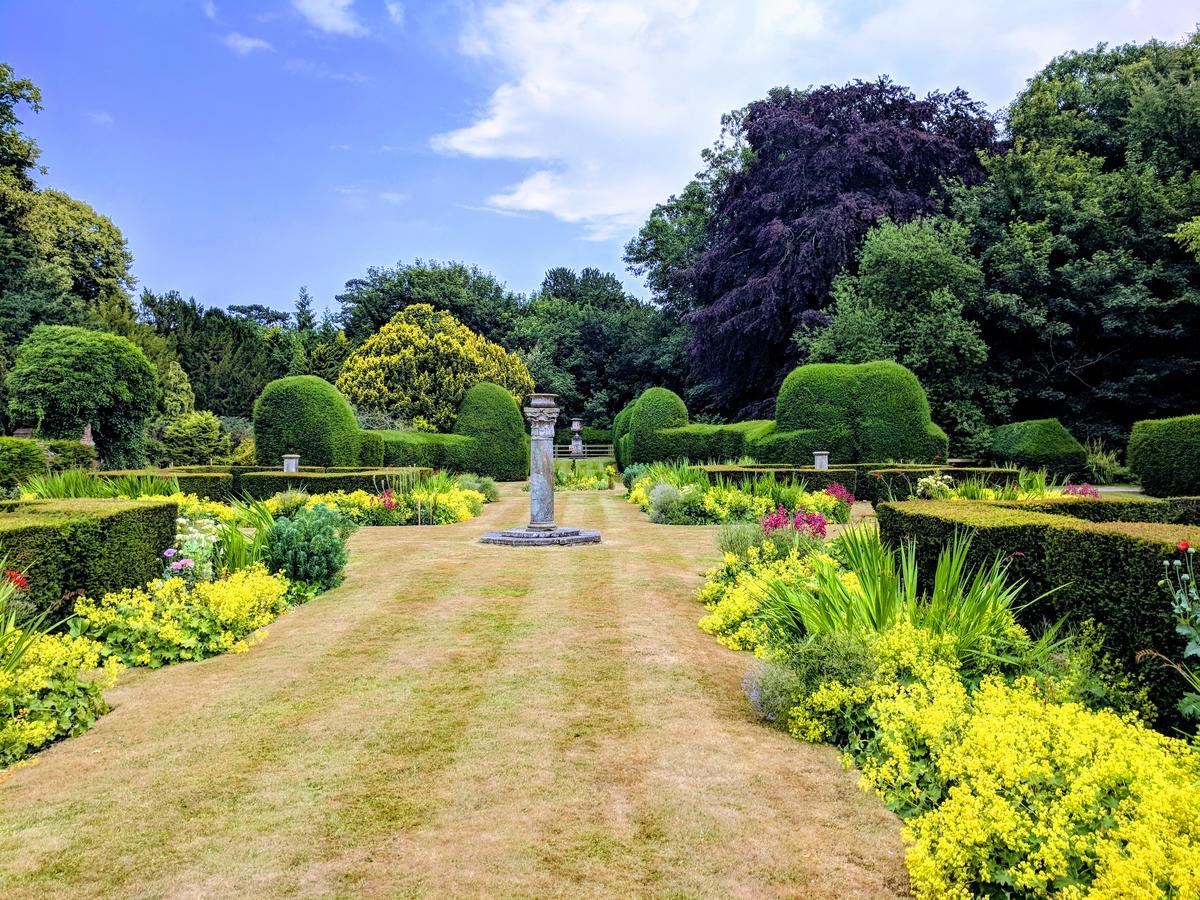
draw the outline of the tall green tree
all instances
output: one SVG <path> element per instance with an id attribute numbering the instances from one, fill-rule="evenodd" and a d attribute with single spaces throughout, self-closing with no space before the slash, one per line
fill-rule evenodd
<path id="1" fill-rule="evenodd" d="M 1058 417 L 1076 433 L 1122 442 L 1135 419 L 1193 411 L 1200 364 L 1200 268 L 1195 257 L 1171 238 L 1182 224 L 1200 214 L 1200 119 L 1200 35 L 1177 45 L 1154 42 L 1064 54 L 1035 76 L 1010 108 L 1011 150 L 985 159 L 986 181 L 960 193 L 953 211 L 966 226 L 986 276 L 986 291 L 977 313 L 998 374 L 1016 390 L 1016 417 Z"/>
<path id="2" fill-rule="evenodd" d="M 798 341 L 810 361 L 861 363 L 881 359 L 897 361 L 917 374 L 928 395 L 935 420 L 946 428 L 958 448 L 975 449 L 971 441 L 1007 411 L 1008 395 L 988 367 L 988 350 L 977 325 L 968 315 L 978 306 L 984 285 L 983 272 L 968 248 L 963 227 L 941 218 L 898 224 L 886 220 L 873 228 L 865 239 L 855 274 L 842 274 L 834 284 L 834 302 L 827 327 L 799 332 Z"/>

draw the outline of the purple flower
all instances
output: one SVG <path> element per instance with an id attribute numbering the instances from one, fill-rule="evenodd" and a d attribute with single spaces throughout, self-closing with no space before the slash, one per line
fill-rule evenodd
<path id="1" fill-rule="evenodd" d="M 162 555 L 167 558 L 171 558 L 176 555 L 177 551 L 175 548 L 167 548 Z"/>

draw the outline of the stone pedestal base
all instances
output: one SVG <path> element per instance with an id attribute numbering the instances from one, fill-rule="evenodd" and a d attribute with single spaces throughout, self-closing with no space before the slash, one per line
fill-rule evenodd
<path id="1" fill-rule="evenodd" d="M 600 532 L 567 527 L 556 527 L 552 529 L 525 527 L 487 533 L 480 539 L 482 543 L 510 546 L 552 546 L 597 543 L 601 541 Z"/>

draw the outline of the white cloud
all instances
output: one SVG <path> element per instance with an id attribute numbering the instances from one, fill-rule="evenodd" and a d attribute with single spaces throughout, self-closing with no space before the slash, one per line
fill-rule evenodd
<path id="1" fill-rule="evenodd" d="M 762 96 L 773 86 L 833 83 L 887 73 L 920 93 L 961 85 L 996 108 L 1007 101 L 1037 69 L 1058 53 L 1104 41 L 1142 40 L 1152 35 L 1176 40 L 1193 26 L 1175 4 L 1147 4 L 1141 11 L 1126 0 L 1010 0 L 1005 4 L 962 2 L 951 6 L 939 0 L 894 0 L 853 10 L 835 0 L 762 0 L 754 4 L 711 0 L 507 0 L 471 10 L 458 42 L 462 53 L 494 67 L 503 79 L 470 125 L 432 138 L 434 149 L 481 158 L 526 161 L 530 168 L 522 179 L 487 198 L 493 209 L 540 212 L 583 227 L 586 236 L 601 239 L 627 233 L 642 222 L 650 207 L 681 187 L 700 165 L 699 151 L 717 136 L 721 114 Z"/>
<path id="2" fill-rule="evenodd" d="M 395 204 L 403 203 L 409 199 L 409 195 L 404 193 L 392 191 L 382 191 L 379 195 L 380 199 L 388 203 Z"/>
<path id="3" fill-rule="evenodd" d="M 292 0 L 292 6 L 314 26 L 328 33 L 353 36 L 364 34 L 365 29 L 354 14 L 352 9 L 354 0 Z"/>
<path id="4" fill-rule="evenodd" d="M 222 42 L 234 53 L 239 56 L 246 56 L 257 51 L 268 51 L 273 49 L 270 43 L 262 39 L 243 35 L 236 32 L 232 32 L 224 37 Z"/>
<path id="5" fill-rule="evenodd" d="M 91 110 L 82 112 L 82 116 L 85 120 L 94 125 L 107 128 L 115 125 L 115 119 L 112 114 L 107 111 L 101 110 Z"/>
<path id="6" fill-rule="evenodd" d="M 215 3 L 211 0 L 207 0 L 202 5 L 202 9 L 205 16 L 212 21 L 216 21 L 218 17 L 218 13 Z"/>
<path id="7" fill-rule="evenodd" d="M 392 0 L 386 0 L 385 7 L 390 21 L 397 26 L 403 27 L 405 21 L 405 9 L 402 3 Z"/>

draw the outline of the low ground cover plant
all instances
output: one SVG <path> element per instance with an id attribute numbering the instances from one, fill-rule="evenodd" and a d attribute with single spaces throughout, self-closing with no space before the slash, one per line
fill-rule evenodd
<path id="1" fill-rule="evenodd" d="M 729 647 L 753 651 L 760 660 L 745 684 L 755 712 L 801 739 L 831 742 L 862 772 L 862 782 L 903 818 L 912 888 L 920 896 L 1189 896 L 1200 890 L 1200 755 L 1186 740 L 1157 733 L 1144 723 L 1145 691 L 1102 647 L 1103 631 L 1088 624 L 1069 634 L 1055 624 L 1034 635 L 1018 624 L 1017 612 L 1037 603 L 1000 554 L 972 565 L 969 535 L 960 532 L 943 548 L 935 569 L 923 578 L 913 547 L 888 547 L 867 527 L 785 554 L 741 523 L 722 527 L 723 564 L 710 571 L 698 597 L 708 607 L 700 626 Z"/>

